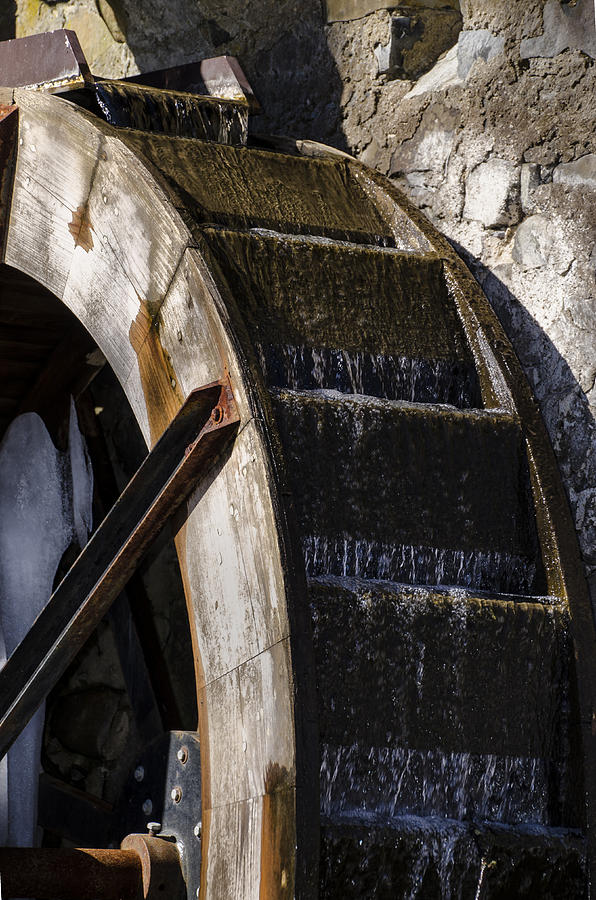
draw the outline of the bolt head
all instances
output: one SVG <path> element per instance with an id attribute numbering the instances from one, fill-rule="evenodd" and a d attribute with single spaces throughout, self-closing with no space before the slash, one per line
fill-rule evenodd
<path id="1" fill-rule="evenodd" d="M 151 799 L 147 798 L 142 805 L 142 810 L 145 815 L 150 815 L 152 811 L 153 808 Z"/>
<path id="2" fill-rule="evenodd" d="M 182 798 L 182 791 L 180 787 L 174 787 L 171 791 L 170 797 L 174 803 L 179 803 Z"/>
<path id="3" fill-rule="evenodd" d="M 156 835 L 160 833 L 162 829 L 161 823 L 157 822 L 148 822 L 147 827 L 149 834 Z"/>
<path id="4" fill-rule="evenodd" d="M 137 782 L 142 782 L 144 778 L 145 774 L 145 771 L 143 766 L 137 766 L 134 772 L 134 777 Z"/>
<path id="5" fill-rule="evenodd" d="M 202 822 L 198 822 L 194 827 L 193 831 L 196 838 L 200 840 L 202 833 Z"/>
<path id="6" fill-rule="evenodd" d="M 181 747 L 177 752 L 177 757 L 178 761 L 182 764 L 186 763 L 188 759 L 188 751 L 186 747 Z"/>

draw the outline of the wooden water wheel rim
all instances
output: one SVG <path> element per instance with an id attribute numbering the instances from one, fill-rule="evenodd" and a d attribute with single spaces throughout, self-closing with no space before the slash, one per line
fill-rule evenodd
<path id="1" fill-rule="evenodd" d="M 214 263 L 186 223 L 194 213 L 160 173 L 111 128 L 62 100 L 26 91 L 16 91 L 0 125 L 4 226 L 1 234 L 3 261 L 47 288 L 76 315 L 104 353 L 122 385 L 147 442 L 153 446 L 177 414 L 185 396 L 198 385 L 225 379 L 232 384 L 240 421 L 236 442 L 218 477 L 191 502 L 187 523 L 176 541 L 189 607 L 196 664 L 203 773 L 203 840 L 201 896 L 316 896 L 319 816 L 318 753 L 312 650 L 304 605 L 304 569 L 285 501 L 286 479 L 271 443 L 276 433 L 265 392 L 247 361 L 248 343 L 242 324 Z M 388 183 L 357 162 L 342 157 L 342 163 L 396 231 L 441 258 L 476 362 L 485 405 L 509 410 L 520 418 L 528 448 L 537 517 L 549 592 L 569 602 L 577 661 L 589 836 L 593 847 L 592 809 L 596 790 L 592 692 L 596 683 L 593 621 L 570 515 L 543 423 L 506 337 L 470 274 L 441 237 Z M 297 148 L 304 154 L 334 160 L 333 151 L 306 142 Z M 221 569 L 219 544 L 237 554 Z M 208 604 L 208 597 L 220 598 L 217 610 Z M 253 522 L 266 522 L 256 534 Z"/>

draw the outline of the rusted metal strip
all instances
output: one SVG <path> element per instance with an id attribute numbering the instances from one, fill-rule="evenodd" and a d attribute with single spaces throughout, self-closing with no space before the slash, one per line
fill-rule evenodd
<path id="1" fill-rule="evenodd" d="M 170 91 L 183 91 L 216 98 L 246 102 L 251 113 L 257 113 L 261 111 L 260 105 L 237 59 L 233 56 L 225 55 L 141 74 L 127 77 L 123 81 L 149 86 Z"/>
<path id="2" fill-rule="evenodd" d="M 201 477 L 209 471 L 237 430 L 239 417 L 229 384 L 218 382 L 193 392 L 133 478 L 56 590 L 27 635 L 18 646 L 0 673 L 0 758 L 4 755 L 100 621 L 123 588 L 145 551 L 190 494 Z"/>
<path id="3" fill-rule="evenodd" d="M 133 850 L 30 849 L 26 848 L 0 848 L 0 871 L 2 898 L 35 897 L 39 900 L 136 900 L 143 897 L 142 885 L 143 881 L 142 861 L 138 853 Z"/>
<path id="4" fill-rule="evenodd" d="M 0 42 L 0 85 L 4 87 L 24 87 L 55 92 L 72 89 L 94 81 L 75 32 L 71 30 L 61 29 L 52 32 L 35 34 L 11 40 Z"/>

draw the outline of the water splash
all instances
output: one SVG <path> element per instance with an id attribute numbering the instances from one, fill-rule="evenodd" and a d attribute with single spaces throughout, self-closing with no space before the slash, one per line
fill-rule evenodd
<path id="1" fill-rule="evenodd" d="M 474 366 L 461 361 L 440 359 L 432 360 L 337 349 L 289 345 L 257 344 L 257 351 L 264 376 L 269 386 L 297 390 L 330 389 L 349 394 L 356 394 L 421 403 L 444 403 L 460 408 L 477 408 L 482 406 L 478 381 Z"/>
<path id="2" fill-rule="evenodd" d="M 326 575 L 390 581 L 411 584 L 458 586 L 502 593 L 530 594 L 536 579 L 536 564 L 526 557 L 495 551 L 484 552 L 476 550 L 470 551 L 399 544 L 393 545 L 373 540 L 356 539 L 346 535 L 334 537 L 319 535 L 306 535 L 303 540 L 303 550 L 307 575 L 311 577 Z"/>
<path id="3" fill-rule="evenodd" d="M 338 746 L 326 743 L 323 747 L 321 761 L 321 813 L 329 817 L 359 817 L 373 810 L 376 815 L 390 818 L 406 815 L 447 818 L 457 820 L 474 819 L 496 821 L 512 824 L 527 823 L 549 824 L 549 801 L 548 762 L 540 758 L 503 756 L 394 747 L 378 747 L 355 743 L 350 746 Z"/>

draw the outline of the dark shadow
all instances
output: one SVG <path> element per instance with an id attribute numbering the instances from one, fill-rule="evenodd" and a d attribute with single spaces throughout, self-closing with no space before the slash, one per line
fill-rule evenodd
<path id="1" fill-rule="evenodd" d="M 553 446 L 574 519 L 590 588 L 593 604 L 596 608 L 596 424 L 585 394 L 568 365 L 548 336 L 523 305 L 498 277 L 460 245 L 452 241 L 452 245 L 471 270 L 483 289 L 514 347 L 525 373 L 537 399 Z"/>
<path id="2" fill-rule="evenodd" d="M 281 134 L 296 138 L 317 140 L 347 150 L 341 130 L 340 102 L 342 83 L 326 41 L 323 5 L 319 0 L 305 0 L 297 6 L 296 17 L 280 16 L 279 29 L 264 49 L 256 50 L 255 41 L 263 42 L 262 33 L 272 26 L 264 21 L 261 29 L 245 27 L 234 35 L 233 21 L 223 8 L 209 18 L 197 7 L 189 5 L 182 22 L 172 13 L 165 13 L 161 0 L 105 0 L 102 4 L 104 19 L 114 19 L 123 33 L 141 73 L 227 53 L 237 57 L 264 111 L 253 119 L 254 130 L 260 133 Z M 252 15 L 266 19 L 262 3 Z"/>
<path id="3" fill-rule="evenodd" d="M 0 41 L 3 41 L 15 38 L 16 34 L 16 0 L 2 0 L 0 7 Z"/>

